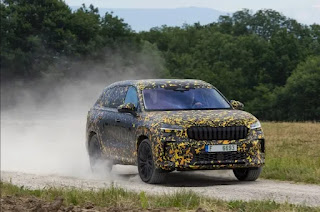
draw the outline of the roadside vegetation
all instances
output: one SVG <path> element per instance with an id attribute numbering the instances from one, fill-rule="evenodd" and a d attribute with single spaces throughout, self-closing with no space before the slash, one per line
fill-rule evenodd
<path id="1" fill-rule="evenodd" d="M 266 164 L 261 177 L 271 179 L 309 183 L 320 184 L 320 123 L 314 123 L 310 122 L 302 123 L 293 123 L 287 122 L 283 123 L 269 122 L 264 122 L 262 125 L 266 138 Z"/>
<path id="2" fill-rule="evenodd" d="M 113 211 L 129 209 L 133 210 L 156 209 L 159 211 L 159 209 L 171 211 L 172 210 L 180 210 L 184 211 L 188 210 L 223 211 L 309 211 L 311 212 L 320 210 L 320 208 L 315 208 L 303 206 L 298 206 L 286 203 L 282 204 L 279 204 L 272 201 L 252 201 L 248 202 L 238 201 L 232 201 L 230 202 L 202 197 L 194 193 L 195 192 L 180 190 L 182 191 L 172 194 L 166 194 L 158 196 L 148 195 L 143 192 L 138 193 L 127 191 L 125 189 L 112 186 L 108 188 L 96 191 L 90 190 L 91 191 L 75 189 L 43 188 L 45 189 L 32 190 L 22 187 L 15 186 L 11 184 L 1 182 L 1 198 L 6 200 L 1 203 L 11 202 L 4 198 L 8 196 L 14 196 L 14 198 L 31 198 L 24 202 L 35 202 L 34 198 L 40 199 L 51 203 L 59 197 L 64 200 L 62 204 L 66 207 L 71 205 L 86 208 L 94 208 L 100 210 L 108 210 Z M 1 207 L 6 207 L 6 205 L 2 205 Z"/>

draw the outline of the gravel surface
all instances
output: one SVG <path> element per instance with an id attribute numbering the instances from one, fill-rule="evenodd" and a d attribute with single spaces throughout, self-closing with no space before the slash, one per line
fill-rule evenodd
<path id="1" fill-rule="evenodd" d="M 22 186 L 23 185 L 32 189 L 48 187 L 62 187 L 88 189 L 93 189 L 106 188 L 112 184 L 133 191 L 144 191 L 150 194 L 155 194 L 172 193 L 181 189 L 190 190 L 206 197 L 210 197 L 225 200 L 242 200 L 246 201 L 253 200 L 272 200 L 281 203 L 287 202 L 289 203 L 310 206 L 320 206 L 320 186 L 316 185 L 296 184 L 288 182 L 283 182 L 267 180 L 258 180 L 255 182 L 238 182 L 232 175 L 231 171 L 215 171 L 177 172 L 171 173 L 167 179 L 165 184 L 161 185 L 150 185 L 142 182 L 136 172 L 136 167 L 132 166 L 122 166 L 116 165 L 108 176 L 103 177 L 93 177 L 89 179 L 54 175 L 48 175 L 30 174 L 18 172 L 13 172 L 1 171 L 1 181 L 10 182 L 16 185 Z"/>

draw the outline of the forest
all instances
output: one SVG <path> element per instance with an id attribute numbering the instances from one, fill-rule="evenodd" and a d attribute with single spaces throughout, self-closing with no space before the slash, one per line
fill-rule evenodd
<path id="1" fill-rule="evenodd" d="M 103 16 L 99 14 L 99 9 L 92 5 L 84 5 L 74 12 L 63 0 L 5 0 L 0 2 L 1 18 L 1 44 L 0 55 L 1 77 L 1 86 L 18 81 L 29 83 L 45 77 L 50 76 L 56 81 L 67 79 L 72 79 L 83 73 L 77 73 L 78 69 L 69 68 L 78 61 L 91 61 L 91 63 L 102 63 L 106 61 L 111 61 L 105 71 L 112 73 L 115 60 L 121 60 L 124 67 L 138 67 L 143 59 L 153 61 L 149 67 L 155 78 L 194 78 L 204 80 L 214 85 L 229 99 L 239 100 L 245 104 L 245 110 L 251 112 L 262 120 L 283 121 L 320 121 L 320 24 L 306 25 L 298 22 L 276 11 L 267 9 L 261 10 L 255 12 L 245 9 L 226 16 L 220 16 L 219 20 L 207 25 L 202 25 L 198 23 L 174 27 L 161 26 L 142 32 L 136 32 L 122 19 L 111 13 L 107 13 Z M 138 58 L 132 55 L 147 55 Z M 90 74 L 90 67 L 86 74 Z"/>

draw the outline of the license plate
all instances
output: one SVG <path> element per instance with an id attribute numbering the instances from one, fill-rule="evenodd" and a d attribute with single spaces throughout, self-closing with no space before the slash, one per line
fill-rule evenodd
<path id="1" fill-rule="evenodd" d="M 237 151 L 237 145 L 233 145 L 229 144 L 231 145 L 206 145 L 205 150 L 207 152 L 228 152 Z"/>

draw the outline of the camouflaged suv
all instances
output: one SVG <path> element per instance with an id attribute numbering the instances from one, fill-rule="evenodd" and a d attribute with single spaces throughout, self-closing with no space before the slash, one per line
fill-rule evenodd
<path id="1" fill-rule="evenodd" d="M 237 101 L 229 101 L 212 85 L 200 80 L 137 80 L 135 81 L 125 81 L 117 82 L 105 88 L 97 101 L 88 113 L 87 122 L 87 145 L 91 166 L 95 167 L 97 161 L 102 160 L 110 161 L 114 164 L 120 164 L 137 165 L 141 180 L 148 183 L 160 183 L 166 174 L 172 171 L 228 169 L 232 169 L 238 180 L 245 181 L 255 181 L 261 173 L 261 168 L 264 164 L 264 137 L 259 120 L 252 115 L 243 111 L 243 104 Z"/>

